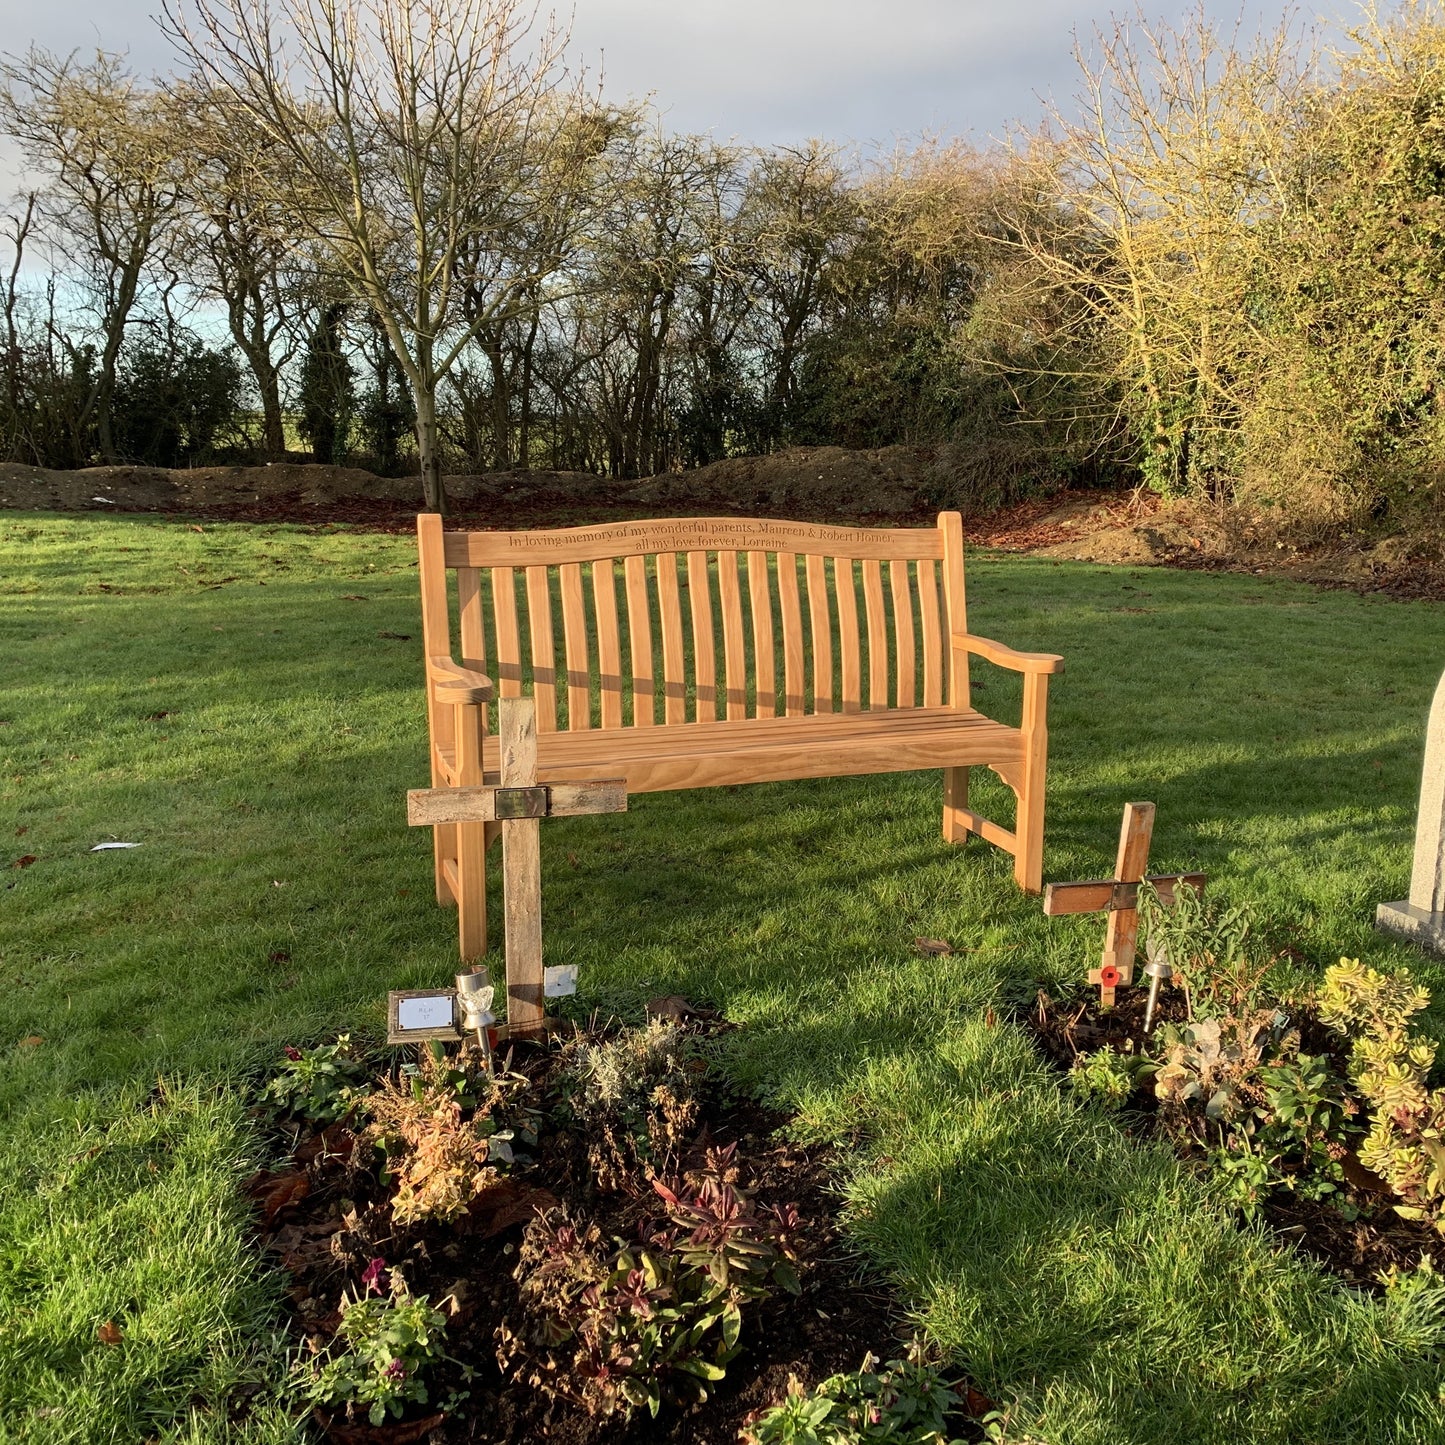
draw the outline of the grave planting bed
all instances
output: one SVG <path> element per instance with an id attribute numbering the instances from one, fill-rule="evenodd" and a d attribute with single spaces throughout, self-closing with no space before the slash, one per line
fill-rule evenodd
<path id="1" fill-rule="evenodd" d="M 1402 1217 L 1395 1206 L 1401 1202 L 1384 1179 L 1360 1163 L 1358 1141 L 1363 1134 L 1364 1106 L 1356 1099 L 1360 1112 L 1351 1142 L 1327 1144 L 1340 1172 L 1329 1194 L 1309 1198 L 1309 1170 L 1300 1158 L 1284 1158 L 1274 1178 L 1260 1186 L 1247 1214 L 1260 1218 L 1281 1241 L 1292 1245 L 1349 1285 L 1379 1294 L 1388 1271 L 1410 1271 L 1442 1252 L 1441 1234 L 1428 1223 Z M 1079 991 L 1056 998 L 1041 989 L 1023 1022 L 1043 1056 L 1065 1076 L 1105 1050 L 1123 1058 L 1140 1058 L 1151 1046 L 1151 1035 L 1145 1032 L 1147 991 L 1143 987 L 1120 990 L 1112 1007 L 1102 1007 L 1097 990 Z M 1138 1077 L 1125 1100 L 1119 1101 L 1117 1119 L 1123 1133 L 1134 1140 L 1166 1140 L 1183 1159 L 1208 1172 L 1210 1152 L 1219 1145 L 1218 1130 L 1200 1107 L 1169 1110 L 1159 1099 L 1152 1076 Z M 1345 1080 L 1349 1071 L 1349 1050 L 1341 1035 L 1321 1022 L 1313 1006 L 1282 1003 L 1290 1030 L 1298 1031 L 1300 1052 L 1324 1061 L 1337 1080 Z M 1166 989 L 1160 997 L 1153 1033 L 1186 1026 L 1191 1018 L 1183 993 Z M 1266 1106 L 1266 1095 L 1255 1079 L 1241 1083 L 1241 1110 Z"/>
<path id="2" fill-rule="evenodd" d="M 410 1157 L 385 1140 L 366 1091 L 412 1087 L 395 1069 L 395 1052 L 353 1088 L 357 1106 L 329 1125 L 286 1111 L 276 1118 L 278 1157 L 247 1184 L 257 1210 L 257 1243 L 289 1275 L 289 1320 L 297 1356 L 314 1372 L 346 1346 L 337 1332 L 347 1300 L 384 1298 L 393 1288 L 426 1300 L 443 1315 L 445 1359 L 425 1370 L 426 1401 L 407 1402 L 376 1426 L 364 1405 L 315 1405 L 316 1423 L 342 1445 L 403 1445 L 409 1441 L 600 1441 L 735 1442 L 747 1421 L 786 1396 L 791 1381 L 808 1389 L 832 1374 L 858 1369 L 867 1351 L 885 1360 L 902 1354 L 900 1320 L 886 1293 L 840 1240 L 830 1149 L 793 1144 L 784 1137 L 785 1116 L 730 1094 L 707 1060 L 708 1042 L 729 1026 L 689 1012 L 686 1024 L 655 1022 L 649 1027 L 679 1041 L 692 1104 L 659 1130 L 659 1113 L 599 1116 L 578 1104 L 577 1050 L 604 1048 L 622 1033 L 615 1024 L 557 1042 L 506 1045 L 494 1062 L 509 1097 L 495 1118 L 512 1126 L 511 1160 L 449 1216 L 406 1220 L 394 1203 Z M 599 1405 L 610 1384 L 578 1337 L 558 1339 L 569 1319 L 529 1298 L 521 1279 L 556 1266 L 558 1224 L 605 1262 L 624 1246 L 641 1267 L 640 1249 L 662 1258 L 688 1231 L 668 1209 L 667 1194 L 691 1201 L 707 1178 L 727 1184 L 786 1274 L 742 1302 L 737 1354 L 711 1380 L 659 1365 L 661 1408 Z M 705 1332 L 694 1356 L 715 1358 L 720 1327 Z M 415 1078 L 435 1080 L 436 1047 Z M 664 1286 L 653 1308 L 677 1303 Z M 469 1088 L 484 1079 L 472 1055 Z"/>

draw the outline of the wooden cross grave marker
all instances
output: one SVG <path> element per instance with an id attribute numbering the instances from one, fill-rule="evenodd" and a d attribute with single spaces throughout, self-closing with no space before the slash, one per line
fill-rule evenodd
<path id="1" fill-rule="evenodd" d="M 408 823 L 413 826 L 476 822 L 500 824 L 502 840 L 508 1036 L 533 1036 L 545 1028 L 545 987 L 541 927 L 540 822 L 542 818 L 620 812 L 628 809 L 625 778 L 538 785 L 536 779 L 538 756 L 535 705 L 529 696 L 499 699 L 500 783 L 408 791 Z"/>
<path id="2" fill-rule="evenodd" d="M 1110 915 L 1101 966 L 1089 972 L 1088 981 L 1100 986 L 1102 1006 L 1113 1007 L 1116 987 L 1132 984 L 1137 939 L 1139 884 L 1145 881 L 1154 887 L 1162 904 L 1170 905 L 1180 884 L 1199 890 L 1205 886 L 1206 875 L 1200 873 L 1145 877 L 1156 808 L 1150 801 L 1125 805 L 1114 880 L 1047 884 L 1044 897 L 1044 914 L 1053 916 L 1105 911 Z"/>

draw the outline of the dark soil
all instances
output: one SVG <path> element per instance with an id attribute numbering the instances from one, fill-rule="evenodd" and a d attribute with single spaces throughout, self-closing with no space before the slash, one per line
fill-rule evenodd
<path id="1" fill-rule="evenodd" d="M 1339 1161 L 1346 1175 L 1333 1202 L 1303 1199 L 1286 1189 L 1277 1189 L 1264 1201 L 1261 1216 L 1276 1234 L 1352 1286 L 1378 1293 L 1382 1287 L 1378 1276 L 1390 1267 L 1413 1268 L 1427 1255 L 1439 1255 L 1442 1237 L 1427 1224 L 1402 1218 L 1392 1207 L 1393 1196 L 1384 1181 L 1361 1165 L 1355 1152 L 1347 1151 Z M 1143 1048 L 1147 988 L 1119 989 L 1114 1009 L 1101 1009 L 1096 991 L 1057 1001 L 1042 992 L 1024 1021 L 1047 1060 L 1066 1073 L 1078 1057 L 1106 1047 L 1121 1052 Z M 1122 1128 L 1131 1138 L 1167 1138 L 1185 1158 L 1203 1163 L 1199 1148 L 1161 1128 L 1155 1094 L 1146 1082 L 1119 1115 Z M 1291 1014 L 1292 1023 L 1300 1029 L 1302 1051 L 1331 1057 L 1336 1073 L 1345 1074 L 1345 1061 L 1336 1036 L 1305 1010 Z M 1182 993 L 1168 988 L 1161 993 L 1158 1021 L 1184 1023 L 1188 1016 Z"/>
<path id="2" fill-rule="evenodd" d="M 640 1410 L 631 1421 L 592 1418 L 578 1406 L 502 1375 L 496 1359 L 496 1332 L 505 1320 L 516 1331 L 524 1320 L 513 1272 L 523 1229 L 535 1212 L 565 1202 L 574 1218 L 594 1218 L 606 1236 L 635 1241 L 661 1214 L 656 1195 L 640 1177 L 622 1193 L 599 1192 L 588 1168 L 586 1140 L 551 1124 L 544 1128 L 534 1161 L 482 1196 L 459 1222 L 404 1229 L 393 1227 L 386 1192 L 377 1180 L 373 1151 L 340 1125 L 302 1131 L 282 1163 L 252 1180 L 249 1189 L 258 1204 L 259 1242 L 291 1276 L 292 1323 L 297 1334 L 324 1344 L 335 1330 L 343 1286 L 356 1294 L 359 1275 L 374 1256 L 401 1267 L 412 1293 L 457 1302 L 447 1329 L 447 1351 L 460 1363 L 441 1366 L 428 1377 L 431 1401 L 443 1401 L 454 1388 L 471 1393 L 447 1418 L 436 1418 L 438 1405 L 412 1407 L 403 1421 L 378 1428 L 322 1419 L 334 1439 L 346 1445 L 400 1445 L 425 1437 L 434 1445 L 546 1441 L 572 1445 L 674 1442 L 679 1445 L 732 1445 L 747 1416 L 783 1399 L 793 1378 L 809 1389 L 830 1374 L 859 1368 L 867 1350 L 887 1360 L 903 1349 L 902 1318 L 880 1281 L 871 1278 L 840 1238 L 829 1150 L 799 1146 L 781 1137 L 785 1116 L 714 1091 L 706 1099 L 697 1135 L 679 1164 L 684 1171 L 714 1146 L 736 1143 L 742 1185 L 762 1206 L 796 1204 L 801 1218 L 798 1297 L 781 1291 L 744 1307 L 743 1350 L 706 1402 L 685 1411 L 665 1406 L 656 1421 Z M 511 1066 L 532 1078 L 545 1101 L 556 1050 L 522 1046 Z M 476 1372 L 465 1384 L 461 1364 Z M 982 1412 L 989 1403 L 970 1394 Z"/>

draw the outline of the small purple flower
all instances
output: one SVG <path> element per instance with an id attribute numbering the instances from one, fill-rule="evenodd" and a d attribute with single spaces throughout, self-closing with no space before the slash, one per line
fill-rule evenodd
<path id="1" fill-rule="evenodd" d="M 371 1260 L 361 1277 L 361 1281 L 368 1294 L 374 1290 L 379 1290 L 381 1278 L 387 1267 L 386 1262 L 382 1257 L 376 1257 Z"/>
<path id="2" fill-rule="evenodd" d="M 387 1379 L 396 1382 L 405 1380 L 408 1373 L 402 1359 L 393 1359 L 388 1366 L 385 1373 Z"/>
<path id="3" fill-rule="evenodd" d="M 296 1062 L 300 1061 L 302 1057 L 300 1050 L 289 1044 L 283 1047 L 283 1054 L 289 1061 Z"/>

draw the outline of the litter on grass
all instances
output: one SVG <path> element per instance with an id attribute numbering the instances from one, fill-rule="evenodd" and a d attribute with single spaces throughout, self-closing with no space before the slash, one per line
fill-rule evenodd
<path id="1" fill-rule="evenodd" d="M 95 845 L 91 848 L 90 852 L 139 848 L 143 844 L 136 842 L 103 842 Z"/>

